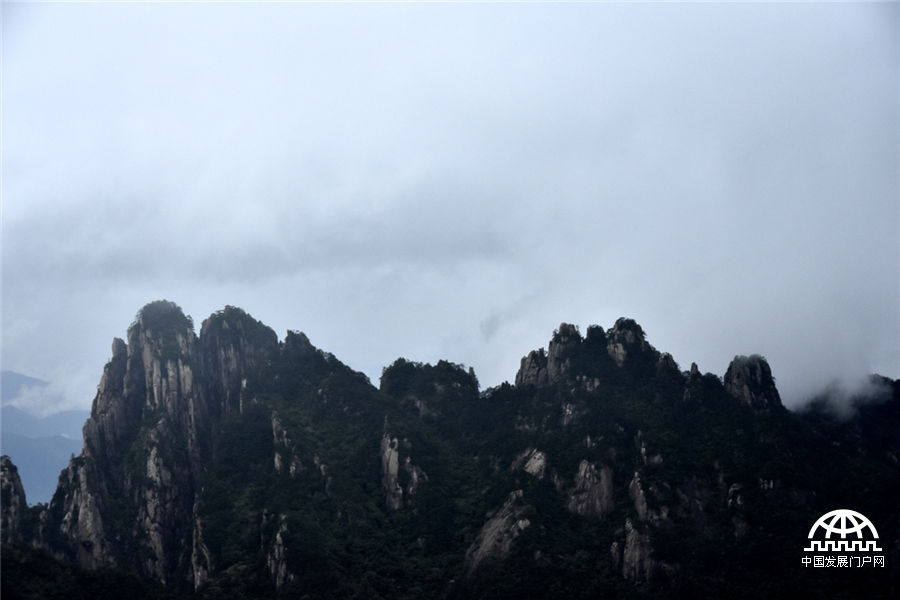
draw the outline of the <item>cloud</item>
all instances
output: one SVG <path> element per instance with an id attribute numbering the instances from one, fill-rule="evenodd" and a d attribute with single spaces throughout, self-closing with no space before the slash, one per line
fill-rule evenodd
<path id="1" fill-rule="evenodd" d="M 473 364 L 485 386 L 513 378 L 521 356 L 546 342 L 560 321 L 609 326 L 620 316 L 634 317 L 659 349 L 721 375 L 734 354 L 766 354 L 787 402 L 797 402 L 831 376 L 879 371 L 898 378 L 898 146 L 896 5 L 168 5 L 4 5 L 3 364 L 37 375 L 83 381 L 68 395 L 89 402 L 113 335 L 121 336 L 137 309 L 152 298 L 174 299 L 198 321 L 228 303 L 241 306 L 278 330 L 304 328 L 314 342 L 374 378 L 397 356 Z"/>
<path id="2" fill-rule="evenodd" d="M 867 404 L 875 404 L 884 402 L 890 398 L 893 391 L 889 382 L 873 377 L 858 377 L 837 379 L 822 387 L 816 395 L 809 399 L 821 402 L 820 407 L 841 419 L 849 419 L 855 416 L 860 408 Z"/>

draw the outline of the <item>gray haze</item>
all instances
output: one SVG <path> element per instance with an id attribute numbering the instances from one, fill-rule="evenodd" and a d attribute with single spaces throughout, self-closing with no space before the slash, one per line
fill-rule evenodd
<path id="1" fill-rule="evenodd" d="M 900 6 L 896 4 L 274 4 L 2 3 L 2 368 L 51 381 L 63 400 L 47 404 L 35 393 L 29 409 L 39 413 L 90 406 L 113 336 L 123 337 L 138 308 L 152 299 L 171 299 L 199 322 L 225 304 L 239 305 L 280 333 L 293 328 L 374 380 L 398 356 L 430 362 L 443 358 L 473 366 L 484 388 L 513 378 L 521 355 L 545 344 L 561 321 L 610 327 L 619 315 L 635 318 L 657 348 L 721 376 L 734 354 L 762 353 L 769 359 L 786 403 L 792 406 L 839 375 L 851 381 L 871 371 L 900 378 L 898 148 Z"/>

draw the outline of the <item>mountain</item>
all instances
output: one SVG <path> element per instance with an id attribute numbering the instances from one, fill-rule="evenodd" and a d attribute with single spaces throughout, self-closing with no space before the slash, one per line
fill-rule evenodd
<path id="1" fill-rule="evenodd" d="M 49 503 L 57 488 L 59 472 L 69 461 L 71 457 L 81 452 L 82 442 L 80 436 L 76 439 L 61 435 L 38 437 L 29 437 L 5 430 L 2 435 L 2 453 L 14 461 L 22 470 L 21 481 L 31 503 Z"/>
<path id="2" fill-rule="evenodd" d="M 798 413 L 783 408 L 769 364 L 759 355 L 734 357 L 723 376 L 680 369 L 670 355 L 655 350 L 636 321 L 621 318 L 609 329 L 561 324 L 546 349 L 531 351 L 522 360 L 514 383 L 481 391 L 474 371 L 443 360 L 432 366 L 400 358 L 384 370 L 378 387 L 294 330 L 280 342 L 274 332 L 239 308 L 227 307 L 205 319 L 197 336 L 191 320 L 173 302 L 157 301 L 142 308 L 123 339 L 115 339 L 84 432 L 84 449 L 62 473 L 50 506 L 27 507 L 16 466 L 4 457 L 2 465 L 3 597 L 46 597 L 48 587 L 71 588 L 73 580 L 108 591 L 138 575 L 136 596 L 368 598 L 776 597 L 889 597 L 897 589 L 900 552 L 900 382 L 873 377 L 870 396 L 856 398 L 848 414 L 840 414 L 826 395 Z M 800 562 L 813 523 L 835 508 L 854 509 L 876 525 L 886 562 L 879 568 L 817 569 Z M 59 574 L 54 583 L 36 582 L 50 572 Z"/>
<path id="3" fill-rule="evenodd" d="M 38 417 L 17 407 L 8 405 L 0 408 L 2 415 L 2 430 L 4 435 L 10 433 L 17 434 L 27 438 L 38 438 L 60 436 L 79 440 L 79 447 L 82 436 L 82 428 L 85 422 L 90 416 L 90 412 L 81 410 L 70 410 L 58 412 L 44 417 Z"/>
<path id="4" fill-rule="evenodd" d="M 23 486 L 31 502 L 49 503 L 56 489 L 59 472 L 68 462 L 72 455 L 80 453 L 82 446 L 82 427 L 91 414 L 86 411 L 73 410 L 60 412 L 44 417 L 38 417 L 10 404 L 29 390 L 45 390 L 50 386 L 47 382 L 5 370 L 2 374 L 2 407 L 0 411 L 0 453 L 7 455 L 20 467 Z"/>
<path id="5" fill-rule="evenodd" d="M 4 405 L 18 397 L 27 389 L 44 389 L 48 387 L 49 383 L 43 380 L 12 371 L 2 371 L 0 374 L 0 402 Z"/>

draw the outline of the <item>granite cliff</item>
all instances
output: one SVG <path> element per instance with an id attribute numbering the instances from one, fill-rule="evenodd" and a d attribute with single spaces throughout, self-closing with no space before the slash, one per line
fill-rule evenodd
<path id="1" fill-rule="evenodd" d="M 696 367 L 682 372 L 671 356 L 655 349 L 638 323 L 622 318 L 609 329 L 561 324 L 546 347 L 525 355 L 514 382 L 482 391 L 472 370 L 443 360 L 434 366 L 401 359 L 384 369 L 379 388 L 294 330 L 280 342 L 274 332 L 240 309 L 229 306 L 205 319 L 197 336 L 191 320 L 173 303 L 159 300 L 142 308 L 124 339 L 115 339 L 84 429 L 84 448 L 60 475 L 58 490 L 49 505 L 27 506 L 15 465 L 3 458 L 1 482 L 5 591 L 24 598 L 33 551 L 85 569 L 115 568 L 161 586 L 169 593 L 203 597 L 306 595 L 313 597 L 520 597 L 525 589 L 531 597 L 684 595 L 789 596 L 813 590 L 887 597 L 897 581 L 896 564 L 864 579 L 858 572 L 841 585 L 797 565 L 806 530 L 819 515 L 836 506 L 851 506 L 876 522 L 886 545 L 900 544 L 900 439 L 900 384 L 881 378 L 873 379 L 874 396 L 856 399 L 853 418 L 838 418 L 825 396 L 798 414 L 783 408 L 769 364 L 761 356 L 734 357 L 721 379 Z"/>

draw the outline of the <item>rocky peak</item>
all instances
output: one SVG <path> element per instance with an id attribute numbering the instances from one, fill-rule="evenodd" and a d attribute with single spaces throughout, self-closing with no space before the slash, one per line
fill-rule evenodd
<path id="1" fill-rule="evenodd" d="M 20 479 L 17 468 L 7 456 L 3 454 L 0 458 L 0 528 L 3 543 L 21 540 L 21 529 L 23 518 L 28 509 L 26 499 L 25 492 Z"/>
<path id="2" fill-rule="evenodd" d="M 759 412 L 766 412 L 783 406 L 772 375 L 771 370 L 765 358 L 757 355 L 748 356 L 737 356 L 731 361 L 724 378 L 724 387 L 730 395 Z"/>
<path id="3" fill-rule="evenodd" d="M 543 349 L 532 351 L 522 359 L 515 380 L 517 386 L 527 385 L 544 386 L 562 382 L 571 382 L 589 391 L 596 388 L 604 376 L 610 375 L 614 365 L 621 368 L 628 363 L 632 373 L 650 377 L 657 375 L 679 375 L 678 366 L 669 354 L 662 355 L 646 341 L 643 329 L 633 319 L 619 318 L 608 332 L 598 325 L 589 325 L 586 337 L 582 337 L 576 325 L 562 323 L 554 333 L 546 353 Z"/>
<path id="4" fill-rule="evenodd" d="M 163 300 L 148 304 L 139 312 L 135 321 L 128 330 L 128 370 L 130 377 L 126 381 L 126 394 L 142 389 L 145 393 L 145 407 L 151 410 L 163 408 L 171 415 L 181 412 L 174 402 L 185 393 L 190 394 L 193 390 L 193 360 L 196 355 L 196 337 L 194 333 L 192 320 L 184 315 L 180 308 L 173 303 Z"/>
<path id="5" fill-rule="evenodd" d="M 124 402 L 126 376 L 128 372 L 128 347 L 122 339 L 114 338 L 112 345 L 112 358 L 104 367 L 97 393 L 92 404 L 91 417 L 86 424 L 84 431 L 85 451 L 90 454 L 96 456 L 102 453 L 101 445 L 115 445 L 138 425 L 142 408 L 139 403 L 128 403 Z"/>
<path id="6" fill-rule="evenodd" d="M 312 344 L 307 335 L 301 331 L 289 330 L 287 333 L 285 340 L 285 346 L 299 352 L 316 353 L 316 349 Z"/>
<path id="7" fill-rule="evenodd" d="M 546 353 L 543 348 L 532 352 L 522 358 L 515 380 L 517 386 L 530 385 L 541 387 L 560 381 L 571 375 L 571 357 L 578 349 L 583 341 L 582 337 L 576 325 L 561 323 L 559 327 L 554 333 Z"/>
<path id="8" fill-rule="evenodd" d="M 650 347 L 645 338 L 645 334 L 640 325 L 633 320 L 624 317 L 618 319 L 612 329 L 607 334 L 607 352 L 620 368 L 630 355 L 636 354 Z"/>
<path id="9" fill-rule="evenodd" d="M 532 385 L 540 387 L 546 386 L 550 382 L 547 369 L 547 356 L 543 348 L 529 352 L 526 356 L 521 359 L 520 366 L 515 378 L 515 385 L 519 386 Z"/>
<path id="10" fill-rule="evenodd" d="M 215 404 L 210 408 L 217 414 L 225 415 L 235 411 L 241 412 L 241 392 L 248 374 L 261 365 L 266 358 L 274 355 L 278 347 L 278 339 L 274 331 L 239 308 L 227 306 L 223 310 L 216 312 L 202 323 L 200 337 L 200 354 L 202 371 L 209 385 L 210 397 Z"/>
<path id="11" fill-rule="evenodd" d="M 769 367 L 761 357 L 735 357 L 723 381 L 693 365 L 683 374 L 671 356 L 655 351 L 636 322 L 621 318 L 609 332 L 591 325 L 583 338 L 576 326 L 562 323 L 546 348 L 527 354 L 516 377 L 517 389 L 505 384 L 480 396 L 474 372 L 454 363 L 423 364 L 400 359 L 383 371 L 380 391 L 295 331 L 280 346 L 273 331 L 232 306 L 206 318 L 198 336 L 177 306 L 162 302 L 140 312 L 125 341 L 115 338 L 85 432 L 85 450 L 66 468 L 49 509 L 27 509 L 14 465 L 1 459 L 0 502 L 4 539 L 45 547 L 56 556 L 90 567 L 115 566 L 160 582 L 176 594 L 206 584 L 209 594 L 292 596 L 327 586 L 337 595 L 490 596 L 498 583 L 546 585 L 531 595 L 562 597 L 584 592 L 634 593 L 669 593 L 662 585 L 677 585 L 669 595 L 710 596 L 722 591 L 720 573 L 744 578 L 741 560 L 746 547 L 764 547 L 772 537 L 764 518 L 751 528 L 752 515 L 783 514 L 791 526 L 809 527 L 808 514 L 820 514 L 808 474 L 825 473 L 822 482 L 850 481 L 844 499 L 860 488 L 874 490 L 863 509 L 881 524 L 890 511 L 869 511 L 893 497 L 898 452 L 895 441 L 897 382 L 893 406 L 871 405 L 875 435 L 860 426 L 841 434 L 838 424 L 822 421 L 829 435 L 793 435 L 804 423 L 779 428 L 779 412 L 757 420 L 740 402 L 764 411 L 781 405 Z M 780 459 L 796 443 L 816 443 L 799 455 L 824 457 L 797 477 Z M 725 539 L 713 566 L 696 547 Z M 859 437 L 879 451 L 848 451 Z M 411 565 L 410 569 L 367 569 L 380 565 Z M 778 584 L 797 568 L 784 566 Z M 627 584 L 609 580 L 615 571 Z"/>
<path id="12" fill-rule="evenodd" d="M 582 337 L 576 325 L 562 322 L 556 331 L 555 331 L 550 343 L 550 347 L 558 346 L 563 347 L 580 344 L 582 341 Z"/>
<path id="13" fill-rule="evenodd" d="M 549 347 L 547 365 L 548 376 L 551 381 L 559 381 L 571 373 L 571 355 L 576 351 L 583 341 L 576 325 L 561 323 L 550 342 Z"/>
<path id="14" fill-rule="evenodd" d="M 239 410 L 241 387 L 248 373 L 279 347 L 274 332 L 240 310 L 229 306 L 204 321 L 200 339 L 194 334 L 193 321 L 174 303 L 165 300 L 149 303 L 140 310 L 127 332 L 127 342 L 117 338 L 112 343 L 112 357 L 105 367 L 85 430 L 83 455 L 72 460 L 60 479 L 60 492 L 51 505 L 51 513 L 62 515 L 58 554 L 74 556 L 84 566 L 119 565 L 168 584 L 189 571 L 197 576 L 191 583 L 199 585 L 210 562 L 203 560 L 202 526 L 184 527 L 196 512 L 196 485 L 211 455 L 210 434 L 215 420 L 232 409 Z M 113 517 L 135 523 L 133 536 L 122 536 L 109 521 Z M 176 549 L 194 548 L 193 554 Z"/>

